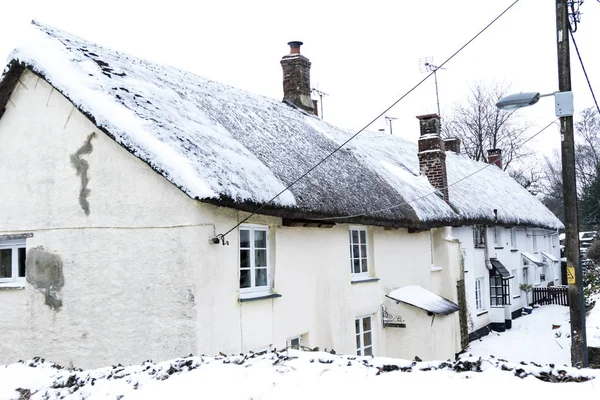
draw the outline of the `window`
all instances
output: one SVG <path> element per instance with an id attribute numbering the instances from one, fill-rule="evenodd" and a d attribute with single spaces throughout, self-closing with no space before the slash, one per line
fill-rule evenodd
<path id="1" fill-rule="evenodd" d="M 26 251 L 25 240 L 18 239 L 20 240 L 6 240 L 0 241 L 0 284 L 9 283 L 15 283 L 24 284 L 26 275 Z"/>
<path id="2" fill-rule="evenodd" d="M 239 232 L 240 236 L 240 293 L 270 291 L 269 263 L 268 227 L 262 226 L 242 225 Z"/>
<path id="3" fill-rule="evenodd" d="M 532 235 L 533 246 L 533 250 L 534 252 L 538 251 L 537 237 L 534 232 Z"/>
<path id="4" fill-rule="evenodd" d="M 524 284 L 528 284 L 529 279 L 528 278 L 528 267 L 524 266 L 522 272 L 522 283 Z"/>
<path id="5" fill-rule="evenodd" d="M 363 228 L 351 228 L 349 233 L 350 241 L 350 263 L 352 275 L 356 277 L 368 277 L 369 274 L 368 267 L 367 238 L 367 230 Z"/>
<path id="6" fill-rule="evenodd" d="M 490 272 L 490 304 L 492 307 L 497 306 L 509 305 L 511 304 L 509 296 L 509 279 L 503 279 L 500 273 L 494 268 Z"/>
<path id="7" fill-rule="evenodd" d="M 300 349 L 300 348 L 302 345 L 302 338 L 301 336 L 297 336 L 288 339 L 286 345 L 289 348 L 296 349 Z"/>
<path id="8" fill-rule="evenodd" d="M 517 274 L 517 270 L 512 270 L 511 273 L 511 275 L 515 278 L 511 279 L 512 283 L 511 292 L 512 290 L 513 296 L 519 296 L 520 293 L 518 279 Z"/>
<path id="9" fill-rule="evenodd" d="M 511 228 L 510 232 L 511 240 L 511 247 L 512 249 L 516 249 L 517 247 L 516 232 L 516 228 Z"/>
<path id="10" fill-rule="evenodd" d="M 495 226 L 493 230 L 494 240 L 494 244 L 497 246 L 502 246 L 502 227 Z"/>
<path id="11" fill-rule="evenodd" d="M 544 263 L 544 265 L 540 267 L 540 282 L 546 282 L 547 268 L 548 263 Z"/>
<path id="12" fill-rule="evenodd" d="M 476 225 L 474 226 L 473 227 L 473 234 L 474 246 L 477 247 L 484 247 L 485 245 L 485 227 L 482 225 Z"/>
<path id="13" fill-rule="evenodd" d="M 476 307 L 477 311 L 480 311 L 484 309 L 483 298 L 483 282 L 484 278 L 477 278 L 475 282 L 475 297 Z"/>
<path id="14" fill-rule="evenodd" d="M 356 341 L 357 351 L 357 355 L 364 356 L 373 355 L 373 349 L 372 326 L 372 316 L 366 316 L 362 317 L 356 318 L 355 323 Z"/>

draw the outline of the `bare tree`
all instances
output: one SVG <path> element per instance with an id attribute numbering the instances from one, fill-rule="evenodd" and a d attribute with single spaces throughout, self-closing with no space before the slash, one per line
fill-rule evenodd
<path id="1" fill-rule="evenodd" d="M 508 88 L 507 86 L 498 84 L 486 85 L 482 83 L 476 83 L 470 89 L 470 94 L 466 100 L 455 105 L 449 117 L 443 119 L 443 133 L 445 137 L 458 137 L 461 141 L 462 148 L 469 157 L 478 161 L 487 161 L 487 151 L 491 149 L 502 149 L 503 168 L 507 170 L 519 161 L 527 158 L 534 153 L 524 145 L 527 138 L 525 134 L 528 129 L 528 124 L 521 120 L 514 111 L 509 112 L 498 109 L 495 104 L 504 95 Z M 536 173 L 530 174 L 524 170 L 515 176 L 531 186 L 534 182 L 529 182 L 538 178 Z"/>

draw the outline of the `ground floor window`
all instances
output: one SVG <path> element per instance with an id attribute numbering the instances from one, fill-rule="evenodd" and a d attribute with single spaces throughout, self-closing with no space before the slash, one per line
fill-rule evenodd
<path id="1" fill-rule="evenodd" d="M 490 304 L 492 307 L 497 306 L 511 305 L 510 296 L 509 279 L 504 279 L 498 271 L 494 267 L 490 272 Z"/>
<path id="2" fill-rule="evenodd" d="M 302 344 L 302 338 L 301 336 L 297 336 L 288 339 L 286 344 L 288 348 L 296 349 L 300 349 L 300 347 Z"/>
<path id="3" fill-rule="evenodd" d="M 477 278 L 475 282 L 475 296 L 476 308 L 479 312 L 480 311 L 484 309 L 483 296 L 483 278 Z"/>
<path id="4" fill-rule="evenodd" d="M 25 240 L 0 240 L 0 283 L 24 282 L 26 274 L 26 251 Z"/>
<path id="5" fill-rule="evenodd" d="M 373 349 L 372 326 L 372 316 L 366 316 L 362 317 L 356 318 L 355 323 L 356 341 L 357 351 L 357 355 L 364 356 L 373 355 Z"/>

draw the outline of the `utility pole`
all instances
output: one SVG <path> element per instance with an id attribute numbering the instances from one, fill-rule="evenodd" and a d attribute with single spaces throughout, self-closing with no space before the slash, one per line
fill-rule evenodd
<path id="1" fill-rule="evenodd" d="M 387 122 L 389 122 L 390 128 L 390 134 L 393 135 L 392 126 L 392 122 L 398 118 L 394 117 L 384 116 L 386 117 L 384 117 Z"/>
<path id="2" fill-rule="evenodd" d="M 578 220 L 574 144 L 573 116 L 560 117 L 563 188 L 565 223 L 566 232 L 565 239 L 565 252 L 567 263 L 568 289 L 568 296 L 570 311 L 571 335 L 571 362 L 574 367 L 588 367 L 585 322 L 585 311 L 583 291 L 582 274 L 579 251 L 579 225 Z M 569 35 L 570 26 L 567 0 L 556 0 L 557 51 L 558 65 L 559 91 L 564 92 L 571 91 Z"/>

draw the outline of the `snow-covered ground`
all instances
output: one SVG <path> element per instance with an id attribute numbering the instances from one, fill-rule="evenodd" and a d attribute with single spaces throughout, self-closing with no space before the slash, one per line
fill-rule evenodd
<path id="1" fill-rule="evenodd" d="M 534 309 L 532 314 L 513 320 L 512 328 L 502 333 L 492 332 L 479 340 L 473 341 L 466 350 L 466 354 L 486 358 L 495 357 L 513 362 L 532 361 L 543 364 L 554 363 L 558 365 L 570 365 L 570 338 L 569 307 L 554 305 L 547 305 Z M 552 328 L 558 326 L 557 330 Z"/>
<path id="2" fill-rule="evenodd" d="M 43 360 L 31 360 L 9 365 L 0 365 L 0 400 L 9 399 L 116 399 L 131 400 L 218 398 L 223 399 L 333 399 L 397 398 L 406 395 L 427 398 L 460 398 L 466 400 L 480 398 L 484 392 L 487 399 L 521 398 L 525 394 L 556 398 L 560 396 L 600 398 L 600 370 L 583 369 L 579 370 L 563 366 L 569 363 L 569 340 L 568 308 L 559 306 L 544 306 L 534 310 L 533 314 L 514 320 L 512 330 L 499 334 L 493 333 L 473 343 L 459 361 L 423 362 L 377 357 L 340 356 L 322 352 L 304 352 L 293 350 L 257 356 L 252 354 L 227 357 L 188 357 L 158 363 L 148 362 L 128 367 L 116 366 L 84 371 L 65 369 Z M 600 306 L 588 318 L 588 335 L 599 332 Z M 552 325 L 560 325 L 559 329 L 552 329 Z"/>

